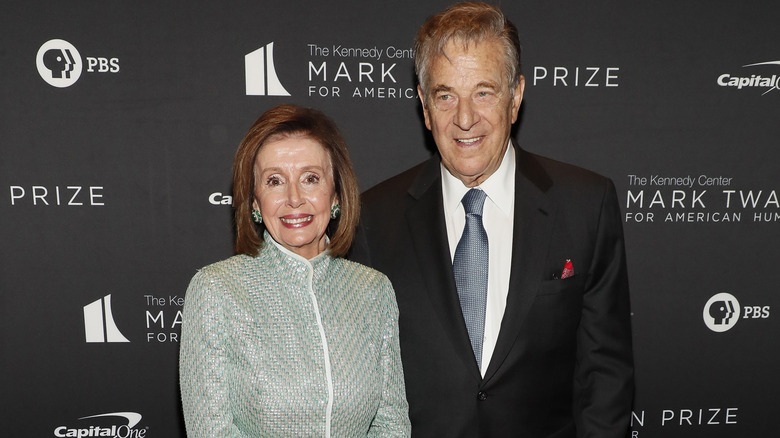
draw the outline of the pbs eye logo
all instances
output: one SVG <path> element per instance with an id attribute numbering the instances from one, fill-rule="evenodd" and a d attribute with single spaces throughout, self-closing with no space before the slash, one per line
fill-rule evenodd
<path id="1" fill-rule="evenodd" d="M 706 325 L 710 330 L 717 332 L 724 332 L 731 329 L 741 319 L 765 319 L 769 317 L 770 311 L 770 306 L 741 306 L 738 300 L 733 295 L 723 292 L 715 295 L 710 298 L 705 305 L 703 311 L 703 318 Z"/>
<path id="2" fill-rule="evenodd" d="M 64 40 L 58 39 L 52 39 L 43 44 L 38 51 L 36 58 L 36 63 L 39 74 L 48 84 L 58 88 L 64 88 L 73 85 L 79 78 L 82 72 L 83 64 L 81 56 L 76 47 Z"/>

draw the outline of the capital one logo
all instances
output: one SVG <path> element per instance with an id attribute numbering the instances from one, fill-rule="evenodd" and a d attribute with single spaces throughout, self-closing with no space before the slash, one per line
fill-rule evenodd
<path id="1" fill-rule="evenodd" d="M 98 425 L 72 427 L 63 425 L 55 428 L 54 433 L 54 437 L 93 437 L 134 438 L 145 438 L 149 427 L 135 430 L 135 426 L 142 420 L 142 415 L 135 412 L 115 412 L 82 417 L 77 420 L 86 420 L 90 419 L 118 417 L 128 421 L 125 425 L 123 420 L 119 425 L 115 423 L 105 426 L 96 426 Z"/>
<path id="2" fill-rule="evenodd" d="M 119 330 L 113 318 L 111 306 L 111 295 L 109 294 L 104 297 L 93 302 L 83 307 L 85 330 L 85 339 L 87 343 L 103 343 L 130 342 Z"/>
<path id="3" fill-rule="evenodd" d="M 721 74 L 717 79 L 718 85 L 722 87 L 734 87 L 738 89 L 761 88 L 766 89 L 761 95 L 765 95 L 775 90 L 780 90 L 780 75 L 776 74 L 768 75 L 768 73 L 760 74 L 761 71 L 766 71 L 766 66 L 780 66 L 780 60 L 773 61 L 761 62 L 743 65 L 742 68 L 753 67 L 764 67 L 764 70 L 759 70 L 759 73 L 752 73 L 734 76 L 727 73 Z"/>
<path id="4" fill-rule="evenodd" d="M 265 46 L 245 55 L 246 95 L 271 96 L 291 96 L 284 87 L 279 80 L 274 66 L 273 51 L 273 41 Z"/>
<path id="5" fill-rule="evenodd" d="M 704 307 L 703 314 L 704 321 L 708 328 L 716 332 L 724 332 L 730 329 L 736 324 L 740 317 L 741 309 L 739 302 L 733 295 L 724 292 L 716 294 L 708 300 Z"/>
<path id="6" fill-rule="evenodd" d="M 71 86 L 78 80 L 81 75 L 83 65 L 81 56 L 75 46 L 64 40 L 58 39 L 52 39 L 43 44 L 38 51 L 36 58 L 36 65 L 39 73 L 43 80 L 54 87 L 63 88 Z"/>

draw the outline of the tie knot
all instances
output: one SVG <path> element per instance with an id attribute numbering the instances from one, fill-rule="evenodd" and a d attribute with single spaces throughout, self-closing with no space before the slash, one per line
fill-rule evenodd
<path id="1" fill-rule="evenodd" d="M 463 197 L 461 201 L 464 207 L 466 214 L 476 214 L 481 216 L 483 208 L 484 203 L 486 198 L 486 194 L 484 191 L 477 189 L 470 189 Z"/>

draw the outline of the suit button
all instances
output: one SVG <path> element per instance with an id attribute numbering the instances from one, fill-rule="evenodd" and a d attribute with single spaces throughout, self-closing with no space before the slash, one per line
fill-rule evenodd
<path id="1" fill-rule="evenodd" d="M 477 399 L 480 401 L 484 401 L 488 399 L 487 393 L 483 391 L 479 391 L 477 395 Z"/>

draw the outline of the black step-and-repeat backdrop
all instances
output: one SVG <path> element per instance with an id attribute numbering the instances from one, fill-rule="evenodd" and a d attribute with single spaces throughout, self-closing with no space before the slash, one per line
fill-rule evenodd
<path id="1" fill-rule="evenodd" d="M 333 117 L 344 131 L 363 190 L 429 156 L 432 143 L 424 127 L 414 85 L 412 39 L 423 19 L 449 5 L 450 1 L 242 2 L 5 1 L 0 14 L 0 153 L 0 348 L 3 437 L 184 437 L 177 383 L 177 358 L 184 290 L 197 268 L 232 255 L 231 168 L 233 153 L 250 124 L 268 107 L 287 102 L 316 107 Z M 590 168 L 613 178 L 622 201 L 631 283 L 637 386 L 631 429 L 634 437 L 778 437 L 780 401 L 780 295 L 775 277 L 780 253 L 780 47 L 779 4 L 771 1 L 503 1 L 502 8 L 520 29 L 527 87 L 516 138 L 528 150 Z"/>

